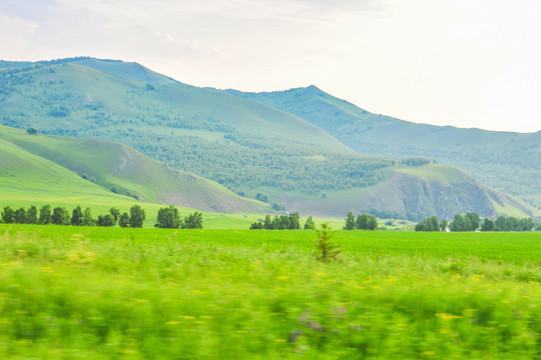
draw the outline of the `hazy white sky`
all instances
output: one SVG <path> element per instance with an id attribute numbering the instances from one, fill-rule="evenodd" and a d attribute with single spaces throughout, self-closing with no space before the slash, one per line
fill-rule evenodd
<path id="1" fill-rule="evenodd" d="M 1 0 L 0 5 L 0 58 L 7 60 L 39 60 L 78 56 L 89 56 L 139 62 L 151 69 L 192 85 L 255 91 L 281 90 L 314 84 L 323 90 L 365 109 L 410 121 L 464 127 L 531 132 L 541 129 L 541 1 L 535 0 L 231 0 Z"/>

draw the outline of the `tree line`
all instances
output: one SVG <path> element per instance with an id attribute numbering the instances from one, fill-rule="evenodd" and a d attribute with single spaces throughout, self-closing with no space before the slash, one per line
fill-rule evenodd
<path id="1" fill-rule="evenodd" d="M 271 217 L 270 215 L 266 215 L 265 219 L 263 221 L 259 220 L 251 224 L 250 229 L 253 230 L 297 230 L 301 229 L 300 222 L 300 214 L 297 212 L 293 212 L 287 215 L 284 215 Z M 302 229 L 312 229 L 314 223 L 311 215 L 306 221 Z"/>
<path id="2" fill-rule="evenodd" d="M 356 219 L 352 211 L 349 211 L 346 216 L 344 230 L 376 230 L 378 224 L 377 219 L 374 215 L 366 214 L 358 214 Z"/>
<path id="3" fill-rule="evenodd" d="M 450 223 L 445 219 L 440 220 L 437 216 L 432 216 L 425 219 L 416 224 L 415 231 L 443 231 L 460 232 L 475 231 L 479 230 L 485 232 L 489 232 L 493 231 L 497 232 L 502 231 L 506 232 L 511 231 L 515 232 L 528 231 L 535 229 L 541 231 L 541 225 L 536 226 L 532 218 L 525 218 L 507 217 L 503 215 L 498 216 L 496 220 L 485 218 L 481 221 L 479 214 L 471 211 L 464 215 L 460 214 L 456 214 Z"/>
<path id="4" fill-rule="evenodd" d="M 4 207 L 1 214 L 1 222 L 8 224 L 24 224 L 76 226 L 89 226 L 112 227 L 117 225 L 124 228 L 142 228 L 146 215 L 145 210 L 139 205 L 133 205 L 128 212 L 121 213 L 119 209 L 112 207 L 109 212 L 96 218 L 92 217 L 92 210 L 88 207 L 84 210 L 78 204 L 71 212 L 64 207 L 57 207 L 53 208 L 48 204 L 43 206 L 39 209 L 33 205 L 26 209 L 22 207 L 18 209 L 14 209 L 8 205 Z M 202 228 L 203 221 L 202 214 L 197 211 L 181 219 L 178 209 L 171 205 L 159 210 L 156 224 L 154 226 L 158 228 L 169 228 L 198 229 Z"/>

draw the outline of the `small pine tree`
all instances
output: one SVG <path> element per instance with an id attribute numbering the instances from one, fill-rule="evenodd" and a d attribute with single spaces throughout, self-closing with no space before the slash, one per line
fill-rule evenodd
<path id="1" fill-rule="evenodd" d="M 341 252 L 338 245 L 330 241 L 334 233 L 332 233 L 330 228 L 327 223 L 323 223 L 320 230 L 314 227 L 316 233 L 318 238 L 315 244 L 316 251 L 314 254 L 317 260 L 324 262 L 329 262 L 335 260 Z"/>

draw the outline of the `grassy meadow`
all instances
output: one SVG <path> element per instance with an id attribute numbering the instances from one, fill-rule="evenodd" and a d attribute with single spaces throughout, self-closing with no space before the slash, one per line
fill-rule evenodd
<path id="1" fill-rule="evenodd" d="M 332 239 L 343 249 L 337 261 L 326 263 L 318 262 L 313 255 L 316 236 L 314 231 L 176 230 L 0 225 L 0 359 L 432 359 L 541 359 L 541 233 L 436 233 L 337 231 Z"/>

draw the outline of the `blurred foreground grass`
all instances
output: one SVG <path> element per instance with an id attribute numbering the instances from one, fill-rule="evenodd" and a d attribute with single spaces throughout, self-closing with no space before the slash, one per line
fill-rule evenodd
<path id="1" fill-rule="evenodd" d="M 0 359 L 283 359 L 510 359 L 541 359 L 541 236 L 537 234 L 438 234 L 363 232 L 338 232 L 333 239 L 341 243 L 344 251 L 337 263 L 321 264 L 312 257 L 314 233 L 309 231 L 170 230 L 82 228 L 45 226 L 0 225 Z"/>

